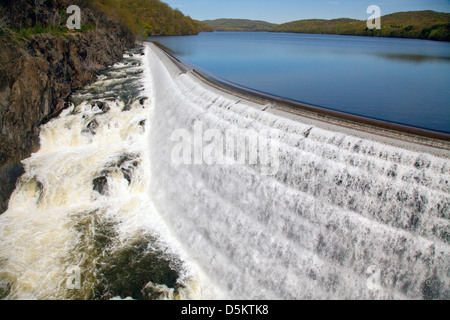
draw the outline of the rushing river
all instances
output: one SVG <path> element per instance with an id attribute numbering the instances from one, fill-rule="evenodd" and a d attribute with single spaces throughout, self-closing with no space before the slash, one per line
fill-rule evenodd
<path id="1" fill-rule="evenodd" d="M 206 294 L 202 291 L 200 274 L 188 265 L 165 223 L 152 204 L 148 190 L 150 182 L 149 128 L 152 105 L 149 69 L 141 49 L 125 55 L 124 60 L 102 73 L 94 83 L 72 96 L 73 105 L 58 117 L 42 127 L 40 136 L 41 150 L 24 161 L 25 171 L 9 203 L 9 210 L 0 216 L 0 297 L 10 299 L 109 299 L 116 298 L 153 299 L 198 298 Z"/>
<path id="2" fill-rule="evenodd" d="M 155 37 L 150 39 L 159 42 L 174 51 L 183 59 L 226 80 L 260 91 L 315 105 L 368 117 L 440 131 L 450 132 L 450 43 L 410 39 L 380 38 L 328 35 L 231 32 L 212 32 L 189 37 Z"/>
<path id="3" fill-rule="evenodd" d="M 268 106 L 261 106 L 218 91 L 204 84 L 189 72 L 181 72 L 157 46 L 149 44 L 124 56 L 124 61 L 105 71 L 96 81 L 73 96 L 73 105 L 41 128 L 41 149 L 23 162 L 25 170 L 10 201 L 8 210 L 0 216 L 0 294 L 3 299 L 402 299 L 450 299 L 450 232 L 450 163 L 447 150 L 433 155 L 421 147 L 405 148 L 311 123 L 279 116 Z M 277 160 L 269 163 L 277 169 L 262 175 L 263 163 L 177 163 L 173 162 L 174 131 L 194 133 L 199 122 L 203 131 L 244 133 L 248 131 L 277 147 Z M 262 132 L 270 131 L 276 134 L 262 136 Z"/>

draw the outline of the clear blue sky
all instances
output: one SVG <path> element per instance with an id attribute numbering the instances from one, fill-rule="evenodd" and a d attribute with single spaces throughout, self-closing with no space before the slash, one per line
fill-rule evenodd
<path id="1" fill-rule="evenodd" d="M 351 18 L 365 20 L 371 15 L 366 13 L 367 7 L 371 5 L 378 5 L 381 9 L 382 15 L 403 11 L 432 10 L 440 12 L 450 12 L 450 0 L 383 0 L 379 1 L 373 0 L 161 0 L 167 3 L 173 8 L 177 8 L 194 19 L 201 20 L 224 18 L 243 18 L 257 20 L 262 20 L 275 23 L 282 23 L 296 20 L 314 18 L 330 19 L 337 18 Z"/>

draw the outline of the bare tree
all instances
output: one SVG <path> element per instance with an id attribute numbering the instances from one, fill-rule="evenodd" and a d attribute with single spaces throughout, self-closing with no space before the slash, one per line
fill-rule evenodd
<path id="1" fill-rule="evenodd" d="M 38 15 L 42 5 L 44 1 L 45 0 L 34 0 L 35 6 L 35 24 L 39 23 L 38 22 Z"/>
<path id="2" fill-rule="evenodd" d="M 7 31 L 7 27 L 6 20 L 5 18 L 0 16 L 0 36 L 5 35 Z"/>

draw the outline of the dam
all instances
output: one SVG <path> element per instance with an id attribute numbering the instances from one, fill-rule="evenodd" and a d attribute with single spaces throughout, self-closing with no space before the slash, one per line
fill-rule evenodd
<path id="1" fill-rule="evenodd" d="M 155 108 L 151 121 L 150 149 L 152 162 L 152 193 L 157 209 L 166 218 L 191 255 L 215 281 L 235 298 L 265 299 L 311 299 L 432 298 L 448 298 L 449 238 L 449 168 L 448 152 L 438 155 L 422 152 L 420 147 L 406 148 L 390 144 L 383 139 L 347 132 L 342 128 L 318 124 L 309 119 L 291 116 L 285 112 L 223 93 L 201 81 L 189 71 L 183 72 L 159 49 L 151 46 L 149 54 L 151 69 L 158 81 L 154 90 Z M 169 161 L 172 129 L 183 128 L 193 132 L 194 121 L 202 121 L 204 127 L 225 129 L 230 128 L 276 129 L 280 133 L 273 139 L 278 139 L 280 164 L 277 173 L 271 176 L 261 176 L 257 166 L 241 165 L 226 166 L 174 165 Z"/>
<path id="2" fill-rule="evenodd" d="M 154 44 L 146 42 L 142 52 L 128 57 L 130 64 L 114 66 L 115 79 L 105 77 L 77 96 L 74 106 L 44 126 L 41 133 L 41 150 L 24 161 L 25 171 L 10 201 L 8 210 L 0 218 L 0 292 L 3 299 L 33 298 L 42 299 L 130 298 L 175 299 L 444 299 L 450 299 L 450 166 L 448 141 L 355 124 L 350 121 L 293 109 L 243 92 L 235 92 L 205 78 Z M 195 160 L 196 149 L 213 146 L 215 151 L 227 149 L 229 141 L 244 141 L 244 148 L 222 153 L 227 161 Z M 181 147 L 182 161 L 174 161 L 174 150 L 180 142 L 173 132 L 182 132 L 194 138 L 199 131 L 202 137 L 188 155 Z M 252 161 L 233 161 L 251 149 L 251 141 L 270 147 L 265 162 L 258 152 Z M 116 93 L 133 87 L 131 102 Z M 232 133 L 230 139 L 204 139 L 209 129 L 216 138 Z M 73 269 L 77 275 L 74 286 L 68 286 Z"/>

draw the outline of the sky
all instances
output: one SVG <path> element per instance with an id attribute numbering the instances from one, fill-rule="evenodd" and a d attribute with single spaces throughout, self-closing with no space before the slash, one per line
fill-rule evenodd
<path id="1" fill-rule="evenodd" d="M 196 20 L 204 20 L 224 18 L 237 18 L 268 21 L 274 23 L 282 23 L 296 20 L 318 18 L 322 19 L 349 18 L 366 20 L 372 15 L 367 13 L 367 8 L 371 5 L 378 5 L 381 10 L 381 15 L 404 11 L 431 10 L 442 12 L 450 12 L 450 0 L 384 0 L 380 1 L 370 0 L 162 0 L 173 8 L 177 8 L 185 14 Z"/>

